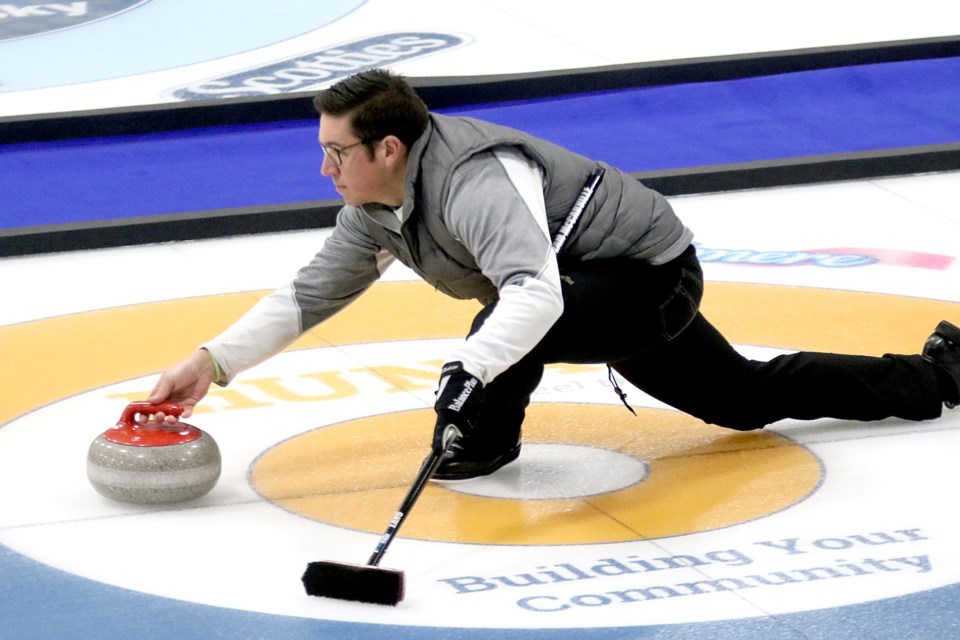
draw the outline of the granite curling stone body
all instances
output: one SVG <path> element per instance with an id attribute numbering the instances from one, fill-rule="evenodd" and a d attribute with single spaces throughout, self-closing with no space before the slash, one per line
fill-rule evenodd
<path id="1" fill-rule="evenodd" d="M 145 505 L 178 503 L 198 498 L 209 492 L 218 481 L 221 471 L 221 456 L 218 446 L 211 436 L 194 426 L 184 423 L 168 425 L 152 422 L 140 425 L 135 419 L 137 415 L 153 415 L 159 412 L 179 417 L 183 410 L 179 404 L 173 403 L 154 404 L 142 402 L 128 404 L 115 428 L 109 429 L 94 440 L 88 451 L 87 474 L 92 485 L 103 496 L 120 502 Z"/>

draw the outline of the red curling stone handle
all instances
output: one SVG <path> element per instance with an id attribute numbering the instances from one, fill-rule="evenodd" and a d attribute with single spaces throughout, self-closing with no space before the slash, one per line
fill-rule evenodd
<path id="1" fill-rule="evenodd" d="M 138 415 L 153 415 L 161 412 L 168 415 L 179 416 L 183 413 L 183 408 L 179 403 L 167 402 L 154 404 L 147 402 L 132 402 L 125 408 L 117 425 L 103 434 L 104 439 L 117 444 L 132 446 L 167 446 L 187 443 L 200 438 L 203 434 L 197 427 L 183 423 L 172 425 L 153 423 L 141 426 L 134 418 Z"/>

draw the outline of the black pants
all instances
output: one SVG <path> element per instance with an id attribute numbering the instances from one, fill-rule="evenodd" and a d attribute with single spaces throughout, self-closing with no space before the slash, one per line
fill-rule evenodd
<path id="1" fill-rule="evenodd" d="M 750 360 L 740 355 L 698 310 L 703 290 L 702 271 L 692 246 L 682 256 L 664 265 L 654 266 L 628 261 L 603 261 L 560 265 L 565 311 L 538 346 L 523 359 L 488 384 L 473 448 L 498 450 L 519 442 L 521 424 L 531 395 L 542 378 L 545 363 L 606 363 L 640 390 L 677 409 L 718 426 L 741 430 L 758 429 L 784 418 L 809 419 L 828 417 L 855 420 L 875 420 L 890 417 L 920 420 L 938 417 L 943 409 L 939 381 L 931 365 L 918 355 L 889 355 L 873 357 L 806 352 L 778 356 L 767 362 Z M 476 331 L 496 305 L 490 305 L 477 314 L 471 332 Z"/>

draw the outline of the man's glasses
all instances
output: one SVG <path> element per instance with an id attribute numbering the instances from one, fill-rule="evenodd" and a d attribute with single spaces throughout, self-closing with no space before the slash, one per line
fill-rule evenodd
<path id="1" fill-rule="evenodd" d="M 321 147 L 325 155 L 330 158 L 333 163 L 338 167 L 342 166 L 343 162 L 342 153 L 352 148 L 368 142 L 368 140 L 361 140 L 357 142 L 343 147 L 330 146 L 321 144 Z"/>

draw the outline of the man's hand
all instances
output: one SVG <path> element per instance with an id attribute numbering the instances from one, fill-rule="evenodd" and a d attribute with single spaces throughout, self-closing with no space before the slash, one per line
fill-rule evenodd
<path id="1" fill-rule="evenodd" d="M 435 406 L 437 418 L 432 445 L 435 452 L 443 451 L 443 437 L 446 426 L 451 424 L 455 425 L 464 436 L 468 436 L 476 426 L 483 400 L 483 385 L 479 379 L 465 371 L 460 362 L 453 362 L 443 365 Z"/>
<path id="2" fill-rule="evenodd" d="M 196 404 L 206 395 L 217 376 L 210 354 L 201 348 L 185 360 L 164 372 L 149 395 L 148 402 L 155 404 L 162 402 L 175 402 L 183 406 L 183 412 L 178 418 L 189 418 Z M 174 425 L 179 419 L 175 416 L 158 413 L 154 415 L 156 421 Z"/>

